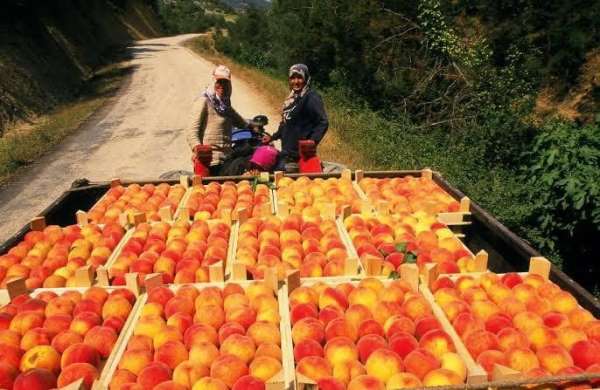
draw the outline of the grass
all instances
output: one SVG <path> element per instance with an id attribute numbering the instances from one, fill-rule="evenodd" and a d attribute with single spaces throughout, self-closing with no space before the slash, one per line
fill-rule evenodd
<path id="1" fill-rule="evenodd" d="M 83 86 L 80 96 L 76 101 L 62 105 L 47 114 L 33 119 L 31 123 L 21 124 L 7 130 L 0 140 L 0 184 L 8 180 L 18 169 L 35 161 L 42 155 L 59 143 L 67 136 L 77 131 L 86 120 L 106 103 L 109 98 L 115 94 L 132 68 L 118 65 L 110 65 L 100 70 Z"/>
<path id="2" fill-rule="evenodd" d="M 213 50 L 213 43 L 210 35 L 204 35 L 185 42 L 185 46 L 209 61 L 217 64 L 223 64 L 229 67 L 235 75 L 252 86 L 264 96 L 268 102 L 275 110 L 279 111 L 282 104 L 289 91 L 286 79 L 239 63 Z M 330 123 L 329 129 L 323 140 L 319 145 L 319 155 L 322 160 L 335 162 L 343 164 L 352 169 L 372 169 L 376 168 L 364 152 L 358 149 L 344 139 L 343 132 L 348 120 L 348 116 L 344 109 L 332 104 L 327 104 L 332 102 L 326 94 L 322 94 L 325 101 Z"/>

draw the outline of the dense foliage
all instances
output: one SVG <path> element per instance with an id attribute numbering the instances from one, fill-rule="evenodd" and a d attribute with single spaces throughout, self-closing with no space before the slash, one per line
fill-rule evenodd
<path id="1" fill-rule="evenodd" d="M 192 33 L 204 32 L 213 27 L 222 27 L 226 24 L 224 16 L 220 11 L 227 7 L 220 6 L 220 2 L 207 0 L 203 1 L 193 0 L 156 0 L 156 7 L 158 15 L 165 30 L 169 34 Z"/>

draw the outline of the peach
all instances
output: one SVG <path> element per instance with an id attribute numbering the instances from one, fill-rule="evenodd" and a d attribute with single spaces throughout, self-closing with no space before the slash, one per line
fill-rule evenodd
<path id="1" fill-rule="evenodd" d="M 365 364 L 365 368 L 368 374 L 378 379 L 384 383 L 392 376 L 403 371 L 403 367 L 402 358 L 394 352 L 385 348 L 380 348 L 371 353 Z"/>
<path id="2" fill-rule="evenodd" d="M 387 319 L 384 325 L 384 330 L 388 339 L 391 339 L 394 334 L 405 332 L 403 333 L 415 334 L 415 325 L 411 318 L 401 315 L 393 315 Z"/>
<path id="3" fill-rule="evenodd" d="M 148 294 L 147 302 L 152 303 L 157 303 L 163 306 L 172 298 L 175 296 L 174 292 L 166 286 L 160 286 L 151 290 Z"/>
<path id="4" fill-rule="evenodd" d="M 83 299 L 76 304 L 75 305 L 72 315 L 75 316 L 80 313 L 85 312 L 92 312 L 100 316 L 102 313 L 102 304 L 96 301 L 89 299 Z"/>
<path id="5" fill-rule="evenodd" d="M 358 339 L 366 335 L 372 334 L 377 335 L 384 336 L 385 334 L 384 328 L 376 321 L 372 319 L 367 320 L 363 321 L 359 324 L 358 329 Z"/>
<path id="6" fill-rule="evenodd" d="M 45 308 L 45 313 L 46 317 L 58 314 L 62 314 L 71 315 L 75 305 L 72 300 L 62 296 L 51 299 L 48 303 Z"/>
<path id="7" fill-rule="evenodd" d="M 20 348 L 25 351 L 29 350 L 37 345 L 49 345 L 52 338 L 52 334 L 44 328 L 33 328 L 25 333 L 21 339 L 20 344 Z"/>
<path id="8" fill-rule="evenodd" d="M 298 304 L 303 303 L 312 303 L 316 305 L 319 303 L 319 296 L 316 291 L 308 287 L 301 286 L 297 288 L 291 292 L 289 298 L 290 306 L 293 307 Z"/>
<path id="9" fill-rule="evenodd" d="M 11 346 L 19 347 L 21 342 L 21 335 L 18 333 L 14 331 L 6 329 L 2 330 L 0 330 L 0 345 L 13 345 Z"/>
<path id="10" fill-rule="evenodd" d="M 212 362 L 220 355 L 218 348 L 214 345 L 208 342 L 200 342 L 200 343 L 193 344 L 189 351 L 189 361 L 194 364 L 205 365 L 203 366 L 209 367 Z"/>
<path id="11" fill-rule="evenodd" d="M 141 386 L 144 389 L 150 390 L 154 388 L 159 384 L 166 381 L 170 380 L 172 373 L 170 368 L 166 364 L 156 361 L 151 363 L 142 369 L 139 373 L 137 379 L 137 384 Z"/>
<path id="12" fill-rule="evenodd" d="M 600 364 L 600 344 L 592 341 L 582 340 L 573 344 L 570 350 L 570 355 L 574 364 L 575 365 L 585 370 L 590 366 L 596 364 Z"/>
<path id="13" fill-rule="evenodd" d="M 552 328 L 561 328 L 569 325 L 569 320 L 567 316 L 561 313 L 555 312 L 548 312 L 543 314 L 542 318 L 545 326 Z"/>
<path id="14" fill-rule="evenodd" d="M 228 322 L 233 321 L 231 322 L 236 322 L 243 326 L 246 329 L 256 321 L 257 317 L 257 312 L 255 309 L 247 307 L 240 307 L 242 308 L 237 308 L 229 312 L 225 313 L 225 320 Z"/>
<path id="15" fill-rule="evenodd" d="M 594 340 L 600 342 L 600 320 L 594 320 L 586 323 L 582 328 L 582 329 L 586 334 L 589 339 Z"/>
<path id="16" fill-rule="evenodd" d="M 167 365 L 171 369 L 173 369 L 182 362 L 188 360 L 188 351 L 183 343 L 179 341 L 167 341 L 155 350 L 154 357 L 154 361 L 161 362 Z"/>
<path id="17" fill-rule="evenodd" d="M 473 357 L 477 358 L 481 352 L 492 349 L 499 349 L 498 341 L 497 337 L 493 333 L 483 330 L 478 330 L 467 334 L 464 340 L 465 345 L 468 350 Z"/>
<path id="18" fill-rule="evenodd" d="M 506 352 L 512 349 L 517 348 L 528 349 L 530 345 L 528 340 L 526 336 L 521 332 L 513 328 L 504 328 L 498 332 L 497 337 L 499 346 L 502 351 Z"/>
<path id="19" fill-rule="evenodd" d="M 262 344 L 257 347 L 257 349 L 255 355 L 255 357 L 262 356 L 269 356 L 275 358 L 280 361 L 282 361 L 282 353 L 281 349 L 278 345 L 274 344 Z"/>
<path id="20" fill-rule="evenodd" d="M 513 297 L 509 297 L 498 303 L 498 306 L 502 312 L 512 318 L 518 313 L 526 311 L 527 309 L 524 303 Z"/>
<path id="21" fill-rule="evenodd" d="M 198 380 L 209 375 L 209 370 L 208 366 L 196 363 L 190 361 L 186 361 L 181 363 L 174 369 L 172 378 L 173 382 L 179 385 L 183 386 L 188 389 L 192 387 Z"/>
<path id="22" fill-rule="evenodd" d="M 522 372 L 526 372 L 539 367 L 539 361 L 536 355 L 531 350 L 527 349 L 516 348 L 507 352 L 508 366 L 513 369 Z"/>
<path id="23" fill-rule="evenodd" d="M 141 335 L 132 335 L 127 344 L 127 350 L 140 350 L 153 351 L 153 341 L 150 337 Z"/>
<path id="24" fill-rule="evenodd" d="M 308 317 L 318 318 L 319 314 L 315 304 L 311 302 L 306 303 L 300 303 L 293 306 L 290 312 L 290 317 L 292 325 L 298 321 L 303 318 Z"/>
<path id="25" fill-rule="evenodd" d="M 437 358 L 440 359 L 442 355 L 448 352 L 454 352 L 455 350 L 454 345 L 450 337 L 446 332 L 441 329 L 433 329 L 428 332 L 419 340 L 419 344 L 420 348 L 427 350 Z"/>
<path id="26" fill-rule="evenodd" d="M 422 317 L 415 322 L 415 336 L 419 339 L 426 333 L 430 330 L 437 329 L 442 329 L 441 325 L 435 317 L 431 315 L 427 315 Z"/>
<path id="27" fill-rule="evenodd" d="M 359 286 L 351 292 L 348 297 L 348 301 L 350 305 L 362 305 L 372 311 L 375 306 L 375 304 L 378 300 L 377 293 L 373 290 L 369 288 Z"/>
<path id="28" fill-rule="evenodd" d="M 302 341 L 295 345 L 293 350 L 294 356 L 296 362 L 300 361 L 303 358 L 309 356 L 317 356 L 322 357 L 324 356 L 324 352 L 323 348 L 320 343 L 311 339 L 307 339 Z"/>
<path id="29" fill-rule="evenodd" d="M 526 334 L 529 341 L 532 349 L 537 350 L 545 346 L 556 343 L 557 339 L 556 332 L 553 330 L 544 326 L 533 329 Z"/>
<path id="30" fill-rule="evenodd" d="M 121 369 L 117 369 L 113 375 L 109 385 L 109 390 L 117 390 L 121 388 L 121 386 L 127 383 L 136 383 L 137 376 L 127 370 Z"/>
<path id="31" fill-rule="evenodd" d="M 186 387 L 174 382 L 175 381 L 169 380 L 171 381 L 165 381 L 155 386 L 154 387 L 155 390 L 185 390 L 188 388 Z"/>
<path id="32" fill-rule="evenodd" d="M 96 367 L 98 366 L 101 360 L 101 357 L 98 351 L 93 347 L 83 343 L 77 343 L 79 344 L 74 344 L 68 347 L 63 353 L 60 360 L 60 364 L 62 369 L 71 364 L 76 363 L 88 363 Z"/>
<path id="33" fill-rule="evenodd" d="M 250 375 L 246 375 L 238 379 L 233 386 L 231 390 L 266 390 L 265 384 L 262 380 Z"/>
<path id="34" fill-rule="evenodd" d="M 470 306 L 466 302 L 461 300 L 457 300 L 450 303 L 446 305 L 443 309 L 448 319 L 453 322 L 460 314 L 465 313 L 471 314 L 472 315 Z M 476 320 L 481 320 L 478 316 Z"/>
<path id="35" fill-rule="evenodd" d="M 594 316 L 587 310 L 580 308 L 578 308 L 568 313 L 568 317 L 570 325 L 576 329 L 580 329 L 587 323 L 594 320 Z"/>
<path id="36" fill-rule="evenodd" d="M 492 377 L 492 373 L 495 365 L 498 364 L 505 366 L 508 365 L 508 360 L 504 353 L 497 350 L 487 350 L 480 353 L 477 357 L 476 362 L 483 367 L 488 374 L 488 377 L 491 381 Z"/>
<path id="37" fill-rule="evenodd" d="M 458 334 L 460 336 L 464 338 L 468 333 L 478 330 L 485 330 L 484 323 L 480 319 L 476 319 L 472 314 L 468 312 L 464 312 L 457 315 L 452 322 L 452 325 Z"/>
<path id="38" fill-rule="evenodd" d="M 249 327 L 246 334 L 254 341 L 255 345 L 259 345 L 263 343 L 269 343 L 280 344 L 281 340 L 281 336 L 279 328 L 275 324 L 263 321 L 257 321 Z"/>
<path id="39" fill-rule="evenodd" d="M 419 348 L 419 344 L 415 337 L 410 334 L 406 333 L 397 333 L 391 338 L 389 343 L 390 349 L 395 352 L 404 359 L 409 353 L 418 348 Z"/>
<path id="40" fill-rule="evenodd" d="M 213 361 L 210 368 L 210 376 L 223 382 L 228 386 L 231 387 L 239 378 L 248 374 L 248 368 L 245 362 L 236 356 L 225 354 Z"/>
<path id="41" fill-rule="evenodd" d="M 475 317 L 486 321 L 495 314 L 500 313 L 500 309 L 494 302 L 487 300 L 482 300 L 480 301 L 474 301 L 471 305 L 471 309 Z"/>
<path id="42" fill-rule="evenodd" d="M 276 359 L 271 357 L 265 356 L 255 358 L 250 364 L 249 367 L 249 374 L 265 382 L 266 382 L 277 374 L 281 371 L 282 367 L 281 363 Z"/>
<path id="43" fill-rule="evenodd" d="M 18 312 L 12 319 L 10 324 L 9 329 L 23 335 L 29 330 L 35 328 L 42 327 L 44 320 L 44 314 L 37 312 Z"/>
<path id="44" fill-rule="evenodd" d="M 405 371 L 411 373 L 415 375 L 422 380 L 429 371 L 436 369 L 441 367 L 439 360 L 429 352 L 426 350 L 418 348 L 412 351 L 405 357 L 404 361 L 404 365 Z"/>
<path id="45" fill-rule="evenodd" d="M 251 337 L 246 336 L 237 334 L 233 334 L 226 339 L 221 345 L 220 350 L 221 354 L 230 354 L 235 356 L 239 358 L 247 364 L 253 359 L 256 349 L 255 344 Z"/>
<path id="46" fill-rule="evenodd" d="M 319 311 L 318 315 L 318 319 L 322 322 L 325 327 L 334 319 L 344 317 L 344 313 L 340 308 L 336 306 L 331 305 L 326 307 Z"/>
<path id="47" fill-rule="evenodd" d="M 85 311 L 77 314 L 73 319 L 70 325 L 69 330 L 76 332 L 83 336 L 92 328 L 96 326 L 101 324 L 101 319 L 99 315 L 92 312 Z"/>
<path id="48" fill-rule="evenodd" d="M 333 372 L 333 368 L 329 362 L 322 357 L 314 356 L 308 356 L 301 359 L 298 363 L 296 367 L 296 371 L 301 374 L 314 381 L 318 381 L 325 377 L 331 376 Z"/>
<path id="49" fill-rule="evenodd" d="M 406 315 L 414 321 L 426 315 L 431 315 L 431 309 L 427 301 L 421 296 L 416 295 L 406 299 L 402 305 L 402 309 Z"/>
<path id="50" fill-rule="evenodd" d="M 177 328 L 183 335 L 187 329 L 192 325 L 193 319 L 191 315 L 184 313 L 176 313 L 168 318 L 167 323 L 166 321 L 167 326 L 171 326 Z"/>
<path id="51" fill-rule="evenodd" d="M 512 327 L 512 322 L 511 318 L 504 314 L 498 313 L 489 317 L 485 322 L 485 328 L 486 330 L 495 334 L 499 334 L 497 333 L 504 328 Z"/>
<path id="52" fill-rule="evenodd" d="M 83 342 L 83 337 L 78 333 L 68 330 L 61 332 L 55 336 L 52 340 L 51 345 L 58 353 L 62 353 L 71 345 Z"/>
<path id="53" fill-rule="evenodd" d="M 424 387 L 443 386 L 447 386 L 458 385 L 464 383 L 459 376 L 455 372 L 442 368 L 438 368 L 440 369 L 435 369 L 426 374 L 422 381 Z"/>
<path id="54" fill-rule="evenodd" d="M 183 341 L 183 336 L 179 329 L 171 326 L 167 326 L 164 331 L 156 335 L 153 340 L 153 346 L 155 350 L 164 344 L 169 341 Z"/>
<path id="55" fill-rule="evenodd" d="M 46 369 L 56 374 L 60 370 L 61 364 L 61 357 L 59 353 L 50 346 L 43 345 L 41 346 L 36 346 L 24 353 L 21 359 L 20 370 L 23 372 L 33 368 L 41 368 Z"/>
<path id="56" fill-rule="evenodd" d="M 403 372 L 394 375 L 388 379 L 386 386 L 388 390 L 396 389 L 415 388 L 419 388 L 423 386 L 421 381 L 418 377 L 413 374 L 407 372 Z"/>
<path id="57" fill-rule="evenodd" d="M 569 354 L 567 350 L 560 346 L 556 345 L 549 345 L 541 348 L 537 351 L 537 355 L 540 366 L 548 371 L 553 374 L 555 374 L 564 368 L 569 367 L 573 365 L 573 360 Z"/>
<path id="58" fill-rule="evenodd" d="M 172 298 L 165 304 L 164 309 L 165 316 L 167 319 L 172 315 L 179 312 L 191 315 L 195 314 L 194 313 L 194 302 L 187 298 L 183 297 L 176 296 Z"/>
<path id="59" fill-rule="evenodd" d="M 360 304 L 351 304 L 348 308 L 345 313 L 345 319 L 356 329 L 358 329 L 359 325 L 364 321 L 372 318 L 371 310 L 367 306 Z"/>
<path id="60" fill-rule="evenodd" d="M 587 340 L 587 336 L 582 330 L 573 328 L 569 326 L 558 329 L 560 330 L 556 332 L 558 341 L 560 344 L 568 350 L 570 350 L 573 344 L 579 341 L 583 340 Z"/>
<path id="61" fill-rule="evenodd" d="M 337 364 L 344 363 L 358 359 L 358 349 L 351 340 L 345 337 L 335 337 L 327 342 L 324 349 L 324 355 L 331 365 L 334 366 Z"/>
<path id="62" fill-rule="evenodd" d="M 193 385 L 192 390 L 228 390 L 229 388 L 224 382 L 218 379 L 213 378 L 209 377 L 204 377 L 199 380 Z"/>
<path id="63" fill-rule="evenodd" d="M 326 340 L 330 340 L 337 337 L 343 336 L 348 338 L 354 342 L 357 338 L 357 330 L 344 318 L 336 318 L 330 322 L 325 329 L 325 336 Z"/>
<path id="64" fill-rule="evenodd" d="M 455 284 L 449 277 L 445 276 L 443 276 L 434 281 L 431 287 L 431 292 L 435 292 L 441 288 L 445 288 L 446 287 L 451 288 L 455 288 Z"/>
<path id="65" fill-rule="evenodd" d="M 440 358 L 441 368 L 443 368 L 452 371 L 458 375 L 462 382 L 466 381 L 467 371 L 466 365 L 464 361 L 457 353 L 451 352 L 447 352 Z"/>
<path id="66" fill-rule="evenodd" d="M 218 336 L 216 330 L 212 327 L 208 325 L 204 324 L 194 324 L 188 328 L 184 334 L 184 342 L 188 350 L 193 345 L 197 343 L 204 342 L 209 342 L 213 344 L 218 345 Z"/>
<path id="67" fill-rule="evenodd" d="M 89 330 L 89 332 L 85 335 L 83 343 L 93 347 L 99 352 L 101 357 L 106 359 L 110 355 L 117 340 L 118 336 L 116 332 L 112 328 L 104 326 L 97 326 Z"/>
<path id="68" fill-rule="evenodd" d="M 49 390 L 55 388 L 57 384 L 57 377 L 50 371 L 45 369 L 36 368 L 20 373 L 16 378 L 13 385 L 13 390 Z"/>
<path id="69" fill-rule="evenodd" d="M 232 334 L 236 334 L 245 335 L 246 333 L 245 329 L 237 322 L 228 322 L 221 326 L 218 332 L 219 341 L 221 344 L 225 340 Z"/>
<path id="70" fill-rule="evenodd" d="M 513 325 L 518 329 L 522 331 L 526 334 L 530 331 L 536 328 L 543 326 L 543 321 L 541 317 L 535 313 L 529 311 L 525 311 L 517 314 L 513 318 Z"/>
<path id="71" fill-rule="evenodd" d="M 535 313 L 541 316 L 548 312 L 552 310 L 551 302 L 547 299 L 539 297 L 535 297 L 526 303 L 526 307 L 528 311 Z"/>
<path id="72" fill-rule="evenodd" d="M 345 311 L 348 306 L 348 300 L 342 293 L 335 289 L 327 286 L 319 296 L 318 304 L 320 309 L 322 309 L 330 305 L 337 306 L 340 310 Z"/>
<path id="73" fill-rule="evenodd" d="M 346 384 L 343 382 L 339 380 L 334 377 L 324 377 L 317 382 L 317 385 L 320 390 L 346 390 Z"/>
<path id="74" fill-rule="evenodd" d="M 156 334 L 163 332 L 166 328 L 166 324 L 164 319 L 158 316 L 146 316 L 140 318 L 135 326 L 134 331 L 134 335 L 139 335 L 146 336 L 153 339 Z"/>
<path id="75" fill-rule="evenodd" d="M 140 372 L 153 361 L 153 353 L 149 350 L 127 350 L 123 355 L 118 365 L 118 369 L 124 369 L 129 371 L 138 376 Z"/>
<path id="76" fill-rule="evenodd" d="M 142 308 L 142 310 L 140 316 L 144 317 L 151 316 L 163 316 L 163 306 L 157 303 L 146 303 Z"/>
<path id="77" fill-rule="evenodd" d="M 108 292 L 102 288 L 100 287 L 91 287 L 85 291 L 82 296 L 83 299 L 89 299 L 98 303 L 101 305 L 104 304 L 108 297 Z"/>
<path id="78" fill-rule="evenodd" d="M 7 389 L 12 389 L 13 387 L 14 381 L 16 377 L 18 372 L 16 368 L 11 365 L 7 363 L 0 362 L 0 388 Z"/>
<path id="79" fill-rule="evenodd" d="M 104 326 L 112 328 L 115 332 L 120 333 L 123 328 L 125 324 L 125 321 L 120 318 L 114 317 L 109 317 L 102 322 L 102 326 Z"/>
<path id="80" fill-rule="evenodd" d="M 434 294 L 435 301 L 441 306 L 445 306 L 451 302 L 455 301 L 459 299 L 459 295 L 457 291 L 453 288 L 439 288 Z M 463 295 L 467 292 L 465 291 Z"/>
<path id="81" fill-rule="evenodd" d="M 351 381 L 348 385 L 347 390 L 363 390 L 367 389 L 372 390 L 385 390 L 385 384 L 378 379 L 372 376 L 368 375 L 361 375 L 351 380 Z"/>
<path id="82" fill-rule="evenodd" d="M 569 293 L 565 291 L 559 291 L 551 297 L 552 309 L 560 313 L 567 314 L 572 311 L 578 308 L 579 306 L 575 298 Z"/>
<path id="83" fill-rule="evenodd" d="M 83 379 L 83 388 L 90 390 L 95 380 L 99 378 L 99 373 L 96 367 L 87 363 L 73 363 L 63 369 L 57 379 L 57 386 L 60 388 L 64 387 L 80 379 Z"/>
<path id="84" fill-rule="evenodd" d="M 203 323 L 211 326 L 217 330 L 221 327 L 225 321 L 225 313 L 223 309 L 219 306 L 215 305 L 204 305 L 196 308 L 196 311 L 194 315 L 194 323 Z M 240 308 L 236 308 L 235 311 L 244 310 L 247 308 L 245 306 Z"/>
<path id="85" fill-rule="evenodd" d="M 318 320 L 308 317 L 310 318 L 305 318 L 297 322 L 292 328 L 292 337 L 294 344 L 297 344 L 304 340 L 309 339 L 315 340 L 320 343 L 325 339 L 325 330 L 323 324 Z"/>
<path id="86" fill-rule="evenodd" d="M 63 331 L 68 330 L 72 321 L 72 317 L 67 314 L 54 314 L 56 315 L 47 316 L 44 322 L 43 327 L 45 329 L 53 336 Z"/>

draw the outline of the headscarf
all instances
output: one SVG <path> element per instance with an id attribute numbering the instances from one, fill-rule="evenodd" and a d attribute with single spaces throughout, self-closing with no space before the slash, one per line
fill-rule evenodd
<path id="1" fill-rule="evenodd" d="M 304 79 L 305 83 L 304 87 L 301 91 L 297 92 L 292 89 L 283 104 L 282 121 L 285 122 L 292 118 L 294 111 L 303 97 L 307 94 L 310 88 L 310 83 L 311 79 L 308 67 L 303 64 L 296 64 L 291 66 L 289 70 L 289 77 L 295 74 L 299 75 Z"/>
<path id="2" fill-rule="evenodd" d="M 231 100 L 230 100 L 232 89 L 230 78 L 230 72 L 228 68 L 220 64 L 213 72 L 213 76 L 215 80 L 212 86 L 207 87 L 203 94 L 207 99 L 209 103 L 219 115 L 226 116 L 229 112 L 231 108 Z M 216 94 L 215 87 L 219 80 L 225 80 L 223 96 L 220 97 Z"/>

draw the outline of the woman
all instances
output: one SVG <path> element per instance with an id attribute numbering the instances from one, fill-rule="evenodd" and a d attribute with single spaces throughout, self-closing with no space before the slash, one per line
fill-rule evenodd
<path id="1" fill-rule="evenodd" d="M 232 91 L 230 70 L 226 66 L 220 65 L 213 72 L 214 84 L 208 88 L 194 104 L 189 124 L 186 130 L 187 140 L 193 152 L 193 159 L 197 158 L 210 157 L 210 175 L 217 175 L 222 164 L 231 154 L 231 133 L 233 127 L 246 128 L 250 123 L 241 117 L 232 107 L 230 99 Z M 201 155 L 207 151 L 204 145 L 211 146 L 210 156 Z"/>
<path id="2" fill-rule="evenodd" d="M 262 141 L 266 143 L 280 138 L 282 142 L 282 152 L 276 169 L 284 170 L 288 172 L 298 171 L 299 149 L 299 141 L 306 140 L 313 141 L 315 146 L 319 144 L 328 129 L 328 120 L 322 99 L 319 94 L 310 88 L 310 74 L 307 66 L 303 64 L 295 64 L 289 70 L 289 83 L 291 91 L 284 103 L 283 108 L 282 119 L 277 132 L 270 136 L 265 136 Z"/>

